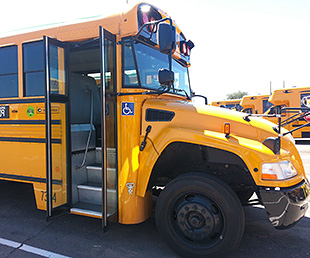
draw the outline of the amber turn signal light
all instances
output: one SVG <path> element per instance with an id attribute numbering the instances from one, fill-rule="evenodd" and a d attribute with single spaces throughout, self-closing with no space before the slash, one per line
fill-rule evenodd
<path id="1" fill-rule="evenodd" d="M 230 130 L 230 123 L 224 123 L 224 133 L 226 138 L 229 138 Z"/>

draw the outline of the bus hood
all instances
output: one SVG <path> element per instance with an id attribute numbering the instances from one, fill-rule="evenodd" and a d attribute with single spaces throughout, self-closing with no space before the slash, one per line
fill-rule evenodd
<path id="1" fill-rule="evenodd" d="M 266 144 L 266 140 L 271 138 L 278 139 L 278 134 L 273 128 L 276 124 L 259 117 L 248 117 L 251 119 L 243 119 L 247 114 L 218 107 L 203 105 L 202 106 L 194 105 L 191 102 L 166 99 L 162 95 L 159 99 L 148 99 L 143 103 L 142 114 L 141 140 L 144 139 L 147 132 L 147 128 L 151 129 L 146 137 L 150 140 L 157 153 L 160 154 L 171 142 L 184 142 L 202 145 L 227 151 L 235 154 L 241 158 L 246 164 L 250 171 L 254 171 L 261 167 L 263 163 L 272 163 L 290 160 L 298 172 L 298 175 L 287 181 L 283 180 L 283 186 L 288 184 L 291 185 L 297 184 L 305 178 L 305 173 L 301 159 L 293 139 L 289 134 L 285 136 L 281 137 L 280 150 L 276 153 Z M 263 181 L 257 172 L 254 179 L 257 185 L 279 186 L 279 181 Z M 228 136 L 224 132 L 224 127 L 225 123 L 230 123 L 230 132 Z"/>
<path id="2" fill-rule="evenodd" d="M 275 124 L 270 122 L 265 119 L 256 117 L 251 117 L 246 121 L 244 118 L 247 114 L 227 109 L 204 105 L 193 105 L 192 103 L 184 101 L 175 101 L 159 99 L 149 99 L 144 104 L 144 110 L 151 109 L 162 111 L 168 111 L 173 112 L 174 115 L 170 122 L 171 125 L 178 126 L 184 128 L 214 132 L 216 134 L 220 134 L 224 135 L 224 123 L 230 123 L 230 132 L 229 136 L 232 137 L 236 136 L 262 142 L 269 137 L 277 137 L 278 135 L 273 128 Z M 292 137 L 285 137 L 290 139 Z"/>

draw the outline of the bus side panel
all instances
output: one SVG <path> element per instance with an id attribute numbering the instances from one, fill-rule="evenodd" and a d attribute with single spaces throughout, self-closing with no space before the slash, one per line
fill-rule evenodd
<path id="1" fill-rule="evenodd" d="M 141 196 L 137 195 L 137 189 L 138 185 L 137 178 L 141 172 L 140 167 L 140 136 L 141 114 L 141 110 L 142 102 L 141 98 L 134 96 L 127 96 L 118 100 L 118 112 L 120 112 L 118 126 L 118 152 L 119 160 L 118 158 L 119 168 L 118 174 L 119 212 L 119 222 L 123 224 L 134 224 L 143 222 L 151 215 L 152 209 L 152 203 L 151 192 L 149 192 L 145 195 Z M 130 113 L 124 112 L 127 110 L 121 110 L 129 107 L 132 109 Z"/>
<path id="2" fill-rule="evenodd" d="M 8 105 L 10 113 L 9 118 L 0 120 L 0 179 L 29 183 L 33 183 L 38 209 L 46 209 L 46 161 L 45 112 L 44 103 L 24 103 L 22 104 L 12 104 Z M 65 104 L 52 103 L 52 131 L 53 177 L 52 181 L 53 189 L 53 205 L 56 207 L 67 202 L 67 180 L 66 141 Z"/>

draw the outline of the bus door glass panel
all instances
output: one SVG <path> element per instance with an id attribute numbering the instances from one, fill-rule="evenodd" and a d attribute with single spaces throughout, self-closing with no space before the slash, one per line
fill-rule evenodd
<path id="1" fill-rule="evenodd" d="M 68 164 L 68 147 L 67 140 L 68 136 L 67 111 L 68 101 L 67 90 L 66 55 L 66 48 L 64 44 L 58 41 L 51 39 L 45 37 L 46 65 L 46 109 L 46 123 L 47 127 L 46 131 L 47 143 L 47 199 L 48 203 L 47 207 L 48 217 L 50 217 L 54 214 L 59 213 L 60 209 L 56 210 L 57 207 L 63 207 L 68 204 Z"/>
<path id="2" fill-rule="evenodd" d="M 115 35 L 112 34 L 100 27 L 101 70 L 101 88 L 102 110 L 102 154 L 103 160 L 102 165 L 103 177 L 103 181 L 102 185 L 103 189 L 102 203 L 103 207 L 102 222 L 103 227 L 106 227 L 107 223 L 107 218 L 116 214 L 118 205 L 117 204 L 117 159 L 116 136 L 116 62 L 115 58 L 116 54 L 115 39 Z"/>
<path id="3" fill-rule="evenodd" d="M 108 170 L 114 170 L 114 173 L 107 173 L 108 189 L 114 190 L 111 192 L 115 193 L 113 205 L 109 205 L 108 201 L 108 214 L 113 214 L 117 212 L 117 167 L 116 156 L 117 152 L 116 147 L 116 93 L 115 73 L 116 69 L 115 58 L 115 43 L 111 39 L 105 38 L 105 50 L 106 64 L 105 69 L 106 103 L 106 118 L 107 148 L 107 166 Z"/>

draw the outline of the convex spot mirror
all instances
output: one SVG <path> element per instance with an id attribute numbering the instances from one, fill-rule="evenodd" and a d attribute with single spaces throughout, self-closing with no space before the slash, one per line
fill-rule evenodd
<path id="1" fill-rule="evenodd" d="M 164 85 L 169 86 L 173 84 L 174 80 L 174 72 L 166 69 L 160 69 L 158 72 L 158 76 L 160 85 Z"/>
<path id="2" fill-rule="evenodd" d="M 168 54 L 172 49 L 172 53 L 175 50 L 176 46 L 176 28 L 170 24 L 162 22 L 162 23 L 159 24 L 159 49 L 161 53 Z"/>

